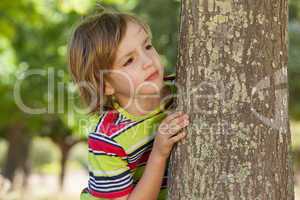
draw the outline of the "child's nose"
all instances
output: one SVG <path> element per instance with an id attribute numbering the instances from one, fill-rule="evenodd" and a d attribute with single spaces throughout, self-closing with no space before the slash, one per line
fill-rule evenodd
<path id="1" fill-rule="evenodd" d="M 143 68 L 146 68 L 152 65 L 153 63 L 152 59 L 149 55 L 145 54 L 142 55 Z"/>

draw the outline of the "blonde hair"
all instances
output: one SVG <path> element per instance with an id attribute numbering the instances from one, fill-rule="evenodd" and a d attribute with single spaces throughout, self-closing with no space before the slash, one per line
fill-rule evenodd
<path id="1" fill-rule="evenodd" d="M 148 25 L 133 14 L 114 12 L 101 12 L 103 13 L 87 16 L 75 28 L 69 41 L 68 54 L 68 58 L 69 70 L 73 80 L 79 87 L 80 96 L 84 104 L 88 106 L 89 114 L 99 113 L 97 112 L 102 110 L 112 109 L 112 96 L 106 96 L 104 92 L 104 82 L 99 75 L 99 70 L 104 69 L 110 69 L 115 59 L 117 49 L 121 41 L 125 34 L 127 27 L 127 22 L 132 22 L 141 26 L 151 38 L 151 32 Z M 83 83 L 85 87 L 81 87 Z"/>

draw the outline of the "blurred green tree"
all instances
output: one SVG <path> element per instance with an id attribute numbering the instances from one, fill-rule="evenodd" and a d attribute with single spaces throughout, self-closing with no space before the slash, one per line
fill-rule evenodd
<path id="1" fill-rule="evenodd" d="M 289 85 L 289 92 L 290 96 L 289 101 L 289 113 L 292 119 L 297 120 L 295 121 L 300 121 L 300 56 L 299 58 L 300 52 L 300 1 L 296 0 L 290 0 L 289 3 L 289 61 L 288 65 Z"/>
<path id="2" fill-rule="evenodd" d="M 2 137 L 6 139 L 8 143 L 8 149 L 6 157 L 6 161 L 3 170 L 3 174 L 12 181 L 17 168 L 23 168 L 25 172 L 28 167 L 21 163 L 27 163 L 28 151 L 32 137 L 43 134 L 41 130 L 48 126 L 49 130 L 54 125 L 47 122 L 47 114 L 52 114 L 54 118 L 58 112 L 60 118 L 64 119 L 69 116 L 69 107 L 63 107 L 68 104 L 68 77 L 64 75 L 67 71 L 65 53 L 68 34 L 70 31 L 67 25 L 74 24 L 80 15 L 81 10 L 71 9 L 67 10 L 68 6 L 59 1 L 29 1 L 25 0 L 13 1 L 4 0 L 0 2 L 1 13 L 0 18 L 0 24 L 4 24 L 1 28 L 0 40 L 2 68 L 0 74 L 1 78 L 0 82 L 1 98 L 3 109 L 0 115 L 2 129 L 7 131 L 1 132 Z M 54 129 L 53 133 L 46 136 L 53 138 L 57 138 L 56 134 L 66 138 Z M 33 110 L 28 108 L 45 108 L 40 114 L 36 114 Z M 72 131 L 67 131 L 66 134 L 72 135 Z M 65 121 L 64 128 L 67 124 L 67 119 Z M 61 96 L 60 100 L 56 99 Z"/>

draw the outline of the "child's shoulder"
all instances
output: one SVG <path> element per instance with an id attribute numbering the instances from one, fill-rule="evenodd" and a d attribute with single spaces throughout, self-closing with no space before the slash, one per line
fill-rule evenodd
<path id="1" fill-rule="evenodd" d="M 112 109 L 110 110 L 104 111 L 99 117 L 98 121 L 95 128 L 94 132 L 100 134 L 104 135 L 108 137 L 113 138 L 117 136 L 119 134 L 125 129 L 129 126 L 135 122 L 123 116 L 121 113 L 114 109 Z"/>
<path id="2" fill-rule="evenodd" d="M 102 114 L 97 118 L 99 118 L 97 124 L 95 128 L 92 132 L 89 133 L 88 139 L 89 151 L 93 153 L 93 155 L 104 155 L 113 156 L 111 155 L 122 157 L 126 156 L 126 151 L 125 153 L 124 149 L 120 143 L 115 140 L 114 136 L 116 136 L 122 132 L 122 127 L 122 123 L 117 122 L 118 120 L 121 121 L 119 113 L 109 110 L 107 111 L 102 112 Z"/>

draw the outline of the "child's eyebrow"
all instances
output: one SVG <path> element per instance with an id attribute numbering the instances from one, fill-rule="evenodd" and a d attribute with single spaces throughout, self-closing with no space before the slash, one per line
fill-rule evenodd
<path id="1" fill-rule="evenodd" d="M 119 60 L 118 58 L 119 61 L 124 58 L 129 56 L 130 55 L 135 51 L 133 50 L 129 52 L 122 56 L 120 56 Z M 144 45 L 149 39 L 150 39 L 149 34 L 144 40 L 142 44 Z"/>

